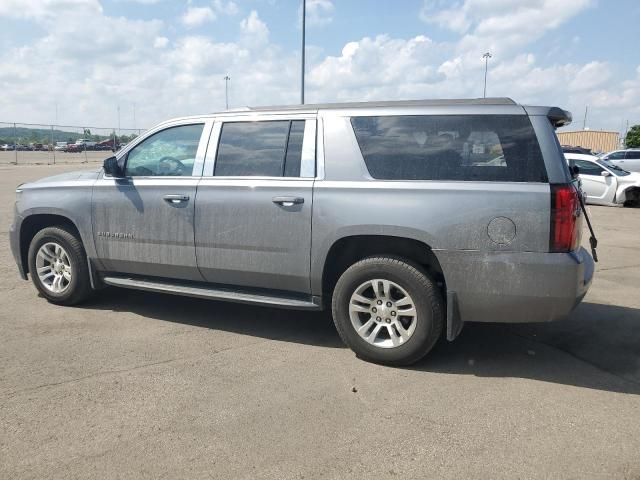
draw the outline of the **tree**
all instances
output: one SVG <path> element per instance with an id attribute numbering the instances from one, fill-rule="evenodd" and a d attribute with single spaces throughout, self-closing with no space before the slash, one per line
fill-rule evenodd
<path id="1" fill-rule="evenodd" d="M 640 125 L 635 125 L 631 127 L 626 136 L 625 141 L 626 148 L 640 148 Z"/>

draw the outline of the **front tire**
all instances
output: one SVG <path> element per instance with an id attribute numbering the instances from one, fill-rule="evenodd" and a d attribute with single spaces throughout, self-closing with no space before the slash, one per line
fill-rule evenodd
<path id="1" fill-rule="evenodd" d="M 335 287 L 332 299 L 332 310 L 334 322 L 341 338 L 359 357 L 367 361 L 393 366 L 411 365 L 424 357 L 434 346 L 441 335 L 444 322 L 444 302 L 435 282 L 420 268 L 403 259 L 390 257 L 371 257 L 355 263 L 342 274 Z"/>
<path id="2" fill-rule="evenodd" d="M 76 235 L 65 228 L 56 226 L 42 229 L 33 238 L 30 245 L 28 255 L 28 263 L 32 281 L 39 292 L 51 303 L 68 306 L 80 303 L 87 299 L 92 293 L 86 254 L 80 240 Z"/>

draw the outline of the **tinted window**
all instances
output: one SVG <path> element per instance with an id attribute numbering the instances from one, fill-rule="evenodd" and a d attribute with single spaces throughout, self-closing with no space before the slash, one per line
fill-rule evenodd
<path id="1" fill-rule="evenodd" d="M 426 116 L 411 116 L 355 117 L 351 119 L 358 142 L 370 174 L 375 178 L 398 180 L 458 180 L 481 181 L 547 182 L 547 178 L 542 155 L 534 132 L 528 117 L 519 115 L 464 115 Z"/>
<path id="2" fill-rule="evenodd" d="M 628 151 L 627 150 L 625 159 L 640 159 L 640 151 Z"/>
<path id="3" fill-rule="evenodd" d="M 592 162 L 580 160 L 574 160 L 575 164 L 579 169 L 579 174 L 584 175 L 590 175 L 599 176 L 604 169 L 598 165 Z"/>
<path id="4" fill-rule="evenodd" d="M 204 124 L 195 124 L 174 127 L 163 130 L 149 137 L 133 148 L 127 155 L 125 174 L 129 176 L 188 176 L 192 175 L 193 166 Z"/>
<path id="5" fill-rule="evenodd" d="M 625 152 L 623 151 L 619 151 L 621 152 L 615 152 L 607 156 L 607 159 L 610 160 L 624 159 L 625 156 Z"/>
<path id="6" fill-rule="evenodd" d="M 222 128 L 215 165 L 215 176 L 269 176 L 273 177 L 292 176 L 299 176 L 302 147 L 302 139 L 304 132 L 304 121 L 294 121 L 285 120 L 275 121 L 225 123 Z"/>

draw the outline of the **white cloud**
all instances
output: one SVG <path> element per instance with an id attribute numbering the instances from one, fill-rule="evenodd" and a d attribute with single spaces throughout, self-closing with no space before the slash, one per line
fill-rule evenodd
<path id="1" fill-rule="evenodd" d="M 49 0 L 45 1 L 41 0 L 2 0 L 0 3 L 0 17 L 18 18 L 40 20 L 52 20 L 58 18 L 61 12 L 72 12 L 76 14 L 84 14 L 89 15 L 102 14 L 102 8 L 98 0 Z"/>
<path id="2" fill-rule="evenodd" d="M 239 10 L 236 3 L 233 1 L 213 0 L 212 4 L 215 12 L 222 14 L 229 15 L 233 15 L 237 14 Z"/>
<path id="3" fill-rule="evenodd" d="M 240 27 L 243 43 L 253 46 L 262 46 L 266 45 L 269 39 L 269 30 L 266 24 L 259 18 L 258 13 L 254 10 L 252 10 L 247 18 L 243 19 L 240 23 Z"/>
<path id="4" fill-rule="evenodd" d="M 269 28 L 254 9 L 238 22 L 237 38 L 220 43 L 207 36 L 179 33 L 175 25 L 155 20 L 135 20 L 105 15 L 97 2 L 78 0 L 32 1 L 31 20 L 38 24 L 39 38 L 25 45 L 8 48 L 3 54 L 4 66 L 0 71 L 0 89 L 3 93 L 3 116 L 13 121 L 50 122 L 54 114 L 54 102 L 58 103 L 60 121 L 67 124 L 116 125 L 116 105 L 121 105 L 123 127 L 132 126 L 131 114 L 127 120 L 127 106 L 136 103 L 137 125 L 148 127 L 167 117 L 221 110 L 224 106 L 224 76 L 229 73 L 231 106 L 296 103 L 299 95 L 299 54 L 294 46 L 286 50 L 271 42 Z M 327 55 L 319 48 L 308 48 L 307 98 L 309 102 L 424 98 L 481 97 L 484 74 L 483 52 L 490 48 L 495 55 L 489 62 L 488 95 L 509 96 L 522 103 L 554 104 L 580 113 L 588 103 L 592 128 L 619 128 L 622 118 L 640 121 L 640 68 L 624 78 L 620 66 L 595 58 L 579 63 L 563 61 L 561 54 L 534 56 L 529 49 L 539 36 L 530 32 L 519 12 L 527 8 L 538 23 L 558 12 L 557 7 L 544 0 L 511 4 L 511 27 L 500 24 L 505 12 L 495 6 L 507 0 L 468 0 L 458 3 L 461 11 L 456 13 L 449 3 L 425 2 L 429 22 L 462 32 L 455 41 L 439 42 L 421 34 L 402 39 L 386 35 L 356 37 L 335 54 Z M 203 6 L 217 16 L 238 14 L 236 3 L 220 0 L 201 0 Z M 75 6 L 64 14 L 65 22 L 48 21 L 62 4 Z M 14 0 L 0 0 L 0 16 L 16 16 L 15 9 L 6 7 Z M 566 7 L 575 15 L 581 10 L 570 5 Z M 589 2 L 576 0 L 585 9 Z M 564 22 L 571 17 L 561 13 Z"/>
<path id="5" fill-rule="evenodd" d="M 332 0 L 307 0 L 306 7 L 306 23 L 310 26 L 323 26 L 332 22 L 333 18 L 332 16 L 335 9 Z"/>
<path id="6" fill-rule="evenodd" d="M 209 7 L 188 7 L 187 11 L 183 15 L 181 18 L 181 21 L 186 27 L 191 28 L 200 26 L 208 22 L 212 21 L 216 19 L 216 15 L 213 10 Z"/>

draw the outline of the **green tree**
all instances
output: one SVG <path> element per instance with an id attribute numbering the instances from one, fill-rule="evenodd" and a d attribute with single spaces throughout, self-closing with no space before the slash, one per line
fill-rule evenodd
<path id="1" fill-rule="evenodd" d="M 640 148 L 640 125 L 635 125 L 630 128 L 627 134 L 625 140 L 625 144 L 627 148 Z"/>

